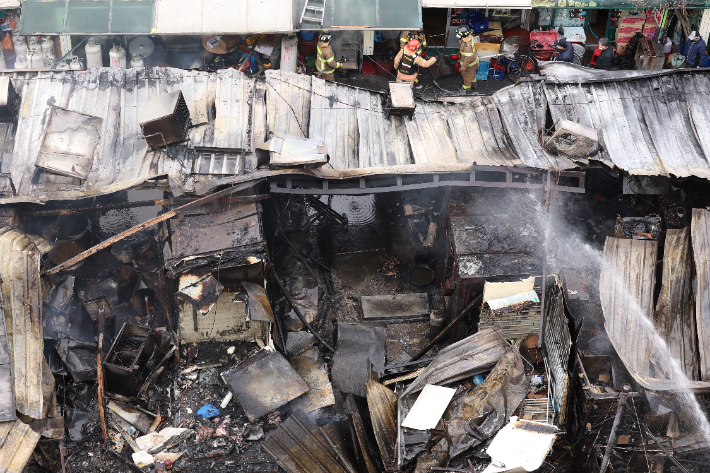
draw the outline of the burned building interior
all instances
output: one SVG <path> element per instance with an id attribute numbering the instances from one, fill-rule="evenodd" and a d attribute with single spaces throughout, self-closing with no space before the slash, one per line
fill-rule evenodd
<path id="1" fill-rule="evenodd" d="M 21 78 L 9 83 L 22 91 L 18 117 L 1 124 L 17 136 L 5 140 L 0 188 L 0 277 L 3 285 L 0 324 L 0 472 L 186 471 L 305 472 L 605 472 L 609 471 L 704 472 L 710 457 L 710 390 L 705 325 L 709 323 L 710 186 L 705 179 L 632 174 L 602 163 L 548 170 L 509 161 L 505 166 L 477 164 L 436 171 L 424 164 L 385 163 L 379 173 L 339 167 L 336 160 L 362 159 L 361 150 L 312 138 L 314 123 L 334 102 L 310 106 L 310 140 L 296 117 L 303 110 L 279 108 L 271 102 L 284 98 L 232 71 L 191 76 L 166 69 L 154 77 L 121 75 Z M 125 108 L 153 94 L 152 113 L 118 112 L 100 101 L 120 88 Z M 413 156 L 415 135 L 425 140 L 425 127 L 414 117 L 388 117 L 386 126 L 406 127 Z M 68 128 L 95 139 L 66 151 L 61 136 Z M 224 106 L 248 91 L 247 114 Z M 45 94 L 65 98 L 47 114 L 31 110 L 47 105 Z M 515 140 L 511 123 L 495 118 L 506 127 L 506 160 Z M 480 107 L 499 117 L 491 98 L 473 98 Z M 106 134 L 102 124 L 117 112 L 122 123 Z M 116 134 L 130 122 L 137 129 Z"/>

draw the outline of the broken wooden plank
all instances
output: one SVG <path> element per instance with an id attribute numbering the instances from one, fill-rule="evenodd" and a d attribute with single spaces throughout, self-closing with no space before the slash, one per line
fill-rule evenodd
<path id="1" fill-rule="evenodd" d="M 0 423 L 0 472 L 7 473 L 21 473 L 27 464 L 40 438 L 40 434 L 33 431 L 29 425 L 25 424 L 19 420 Z"/>
<path id="2" fill-rule="evenodd" d="M 691 227 L 692 244 L 696 275 L 696 285 L 695 298 L 696 304 L 695 313 L 697 329 L 700 369 L 700 379 L 704 381 L 710 381 L 710 211 L 703 209 L 693 209 Z"/>

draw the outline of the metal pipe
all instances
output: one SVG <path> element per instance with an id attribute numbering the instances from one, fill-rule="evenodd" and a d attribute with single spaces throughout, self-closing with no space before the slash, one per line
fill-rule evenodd
<path id="1" fill-rule="evenodd" d="M 429 351 L 432 347 L 438 343 L 455 327 L 459 324 L 464 317 L 468 315 L 473 308 L 482 300 L 483 294 L 481 293 L 467 306 L 463 309 L 459 315 L 446 327 L 425 347 L 413 357 L 411 358 L 410 362 L 416 361 Z"/>
<path id="2" fill-rule="evenodd" d="M 688 471 L 672 456 L 655 436 L 651 433 L 649 427 L 644 424 L 642 424 L 645 428 L 648 434 L 651 438 L 660 448 L 663 452 L 670 460 L 674 465 L 684 473 L 688 473 Z"/>
<path id="3" fill-rule="evenodd" d="M 324 346 L 330 351 L 334 353 L 335 351 L 330 345 L 326 343 L 323 339 L 313 328 L 310 324 L 301 313 L 297 306 L 295 305 L 285 289 L 278 276 L 274 269 L 272 268 L 271 272 L 280 289 L 287 301 L 294 311 L 299 319 L 302 321 L 307 328 L 317 339 Z"/>
<path id="4" fill-rule="evenodd" d="M 546 320 L 545 313 L 547 270 L 547 240 L 549 219 L 548 218 L 549 211 L 550 181 L 551 174 L 549 169 L 547 173 L 545 214 L 544 225 L 543 257 L 543 270 L 541 288 L 541 315 L 540 326 L 538 334 L 538 348 L 542 348 L 544 335 L 545 322 Z"/>
<path id="5" fill-rule="evenodd" d="M 609 438 L 607 444 L 605 454 L 603 458 L 600 470 L 600 473 L 605 473 L 609 463 L 612 450 L 616 443 L 617 435 L 616 433 L 625 404 L 628 392 L 630 388 L 628 385 L 624 385 L 623 391 L 620 395 L 617 411 Z"/>

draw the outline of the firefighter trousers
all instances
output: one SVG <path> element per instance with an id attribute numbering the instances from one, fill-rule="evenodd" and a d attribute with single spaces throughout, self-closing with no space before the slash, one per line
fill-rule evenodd
<path id="1" fill-rule="evenodd" d="M 461 74 L 463 78 L 463 89 L 470 89 L 472 82 L 476 82 L 476 78 L 477 64 L 473 63 L 475 64 L 470 66 L 461 66 Z"/>

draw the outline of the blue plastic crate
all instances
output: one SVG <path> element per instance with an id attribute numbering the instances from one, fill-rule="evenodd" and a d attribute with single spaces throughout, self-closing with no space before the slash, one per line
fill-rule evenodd
<path id="1" fill-rule="evenodd" d="M 489 21 L 487 17 L 480 10 L 474 10 L 469 13 L 466 20 L 467 25 L 475 32 L 480 32 L 488 29 Z"/>
<path id="2" fill-rule="evenodd" d="M 500 80 L 504 80 L 505 70 L 497 70 L 493 68 L 489 68 L 489 77 L 493 79 Z"/>
<path id="3" fill-rule="evenodd" d="M 476 73 L 476 80 L 479 80 L 486 81 L 488 77 L 489 71 L 489 61 L 479 60 L 479 64 L 478 69 Z"/>

